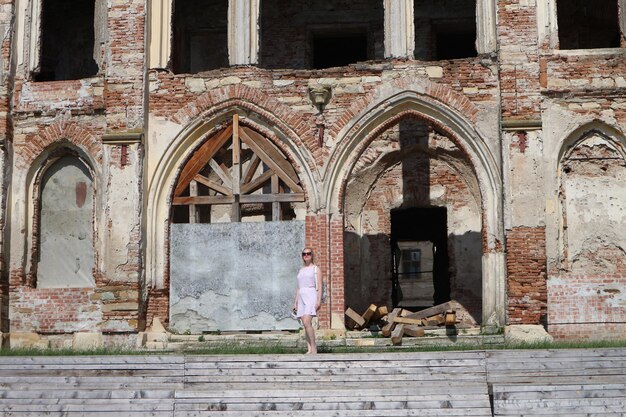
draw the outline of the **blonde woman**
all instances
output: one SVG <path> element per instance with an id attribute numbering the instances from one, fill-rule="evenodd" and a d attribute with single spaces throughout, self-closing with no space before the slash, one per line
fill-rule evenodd
<path id="1" fill-rule="evenodd" d="M 300 269 L 297 276 L 297 284 L 293 309 L 297 318 L 301 320 L 305 331 L 305 336 L 308 349 L 306 354 L 316 354 L 317 350 L 315 338 L 315 333 L 312 324 L 312 320 L 316 315 L 321 305 L 322 289 L 322 279 L 321 272 L 314 262 L 313 253 L 312 249 L 307 247 L 303 249 L 302 253 L 303 265 Z"/>

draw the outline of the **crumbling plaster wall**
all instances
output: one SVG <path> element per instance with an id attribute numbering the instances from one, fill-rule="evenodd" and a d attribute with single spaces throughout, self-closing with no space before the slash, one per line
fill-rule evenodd
<path id="1" fill-rule="evenodd" d="M 545 71 L 543 115 L 546 177 L 546 247 L 548 271 L 548 330 L 557 337 L 598 338 L 623 338 L 623 316 L 626 305 L 622 299 L 626 281 L 624 267 L 624 198 L 624 142 L 626 100 L 620 92 L 626 86 L 622 76 L 625 63 L 622 55 L 612 50 L 572 51 L 546 58 Z M 617 157 L 611 160 L 589 159 L 589 155 Z M 560 91 L 570 91 L 567 96 L 560 97 Z"/>
<path id="2" fill-rule="evenodd" d="M 140 325 L 140 300 L 141 182 L 142 158 L 141 145 L 138 141 L 143 124 L 143 83 L 145 2 L 139 0 L 103 5 L 97 1 L 95 23 L 102 59 L 99 75 L 89 79 L 34 83 L 31 79 L 29 56 L 31 41 L 29 5 L 22 1 L 17 3 L 16 26 L 16 39 L 13 46 L 15 61 L 15 81 L 13 85 L 13 154 L 8 205 L 10 228 L 4 230 L 11 243 L 5 252 L 8 262 L 11 331 L 25 330 L 51 332 L 82 331 L 126 332 L 136 330 Z M 39 191 L 34 179 L 49 155 L 65 148 L 77 152 L 87 161 L 94 173 L 94 247 L 96 263 L 93 273 L 96 288 L 39 288 L 32 265 L 37 253 L 38 226 L 33 216 L 38 208 Z M 29 311 L 28 305 L 41 307 Z"/>

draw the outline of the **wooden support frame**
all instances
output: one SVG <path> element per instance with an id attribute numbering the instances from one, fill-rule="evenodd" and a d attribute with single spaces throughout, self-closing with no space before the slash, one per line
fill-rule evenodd
<path id="1" fill-rule="evenodd" d="M 281 203 L 305 202 L 305 195 L 296 171 L 292 165 L 272 142 L 249 127 L 241 126 L 239 122 L 239 115 L 235 114 L 230 125 L 203 143 L 190 158 L 182 169 L 176 184 L 172 201 L 172 206 L 189 206 L 190 222 L 200 221 L 195 205 L 231 205 L 231 221 L 241 221 L 241 204 L 271 204 L 271 221 L 282 221 Z"/>

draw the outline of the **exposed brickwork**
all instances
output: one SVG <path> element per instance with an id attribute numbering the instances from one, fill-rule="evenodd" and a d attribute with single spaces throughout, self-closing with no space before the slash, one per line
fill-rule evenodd
<path id="1" fill-rule="evenodd" d="M 622 275 L 600 275 L 595 277 L 585 276 L 565 276 L 558 278 L 550 278 L 547 284 L 549 308 L 548 313 L 548 331 L 556 338 L 573 338 L 585 340 L 606 339 L 623 340 L 626 336 L 626 304 L 624 300 L 626 289 L 626 277 Z"/>
<path id="2" fill-rule="evenodd" d="M 155 317 L 158 317 L 165 326 L 169 323 L 169 288 L 168 288 L 158 290 L 154 289 L 148 292 L 147 308 L 146 315 L 146 327 L 151 326 Z"/>
<path id="3" fill-rule="evenodd" d="M 314 253 L 314 262 L 320 269 L 327 287 L 329 296 L 327 301 L 321 308 L 318 315 L 320 326 L 325 327 L 329 327 L 330 321 L 330 315 L 336 303 L 342 303 L 342 300 L 334 297 L 337 285 L 343 284 L 343 279 L 338 283 L 335 275 L 329 276 L 329 250 L 328 217 L 324 215 L 307 215 L 305 221 L 305 241 L 307 246 L 312 248 Z"/>
<path id="4" fill-rule="evenodd" d="M 500 79 L 502 114 L 504 118 L 513 119 L 538 119 L 540 115 L 539 76 L 539 58 L 537 40 L 537 12 L 535 4 L 518 0 L 500 0 L 498 4 L 498 24 L 497 28 L 500 50 Z"/>
<path id="5" fill-rule="evenodd" d="M 100 307 L 94 300 L 96 299 L 94 288 L 42 288 L 38 289 L 23 287 L 10 292 L 11 315 L 10 319 L 11 331 L 35 331 L 45 333 L 62 333 L 80 331 L 97 331 L 102 318 Z"/>
<path id="6" fill-rule="evenodd" d="M 127 0 L 113 3 L 108 6 L 107 30 L 110 41 L 107 49 L 110 59 L 107 64 L 104 96 L 107 110 L 107 127 L 109 131 L 113 131 L 142 128 L 144 122 L 143 91 L 144 85 L 143 80 L 145 56 L 145 38 L 146 4 L 145 0 Z"/>
<path id="7" fill-rule="evenodd" d="M 18 157 L 15 164 L 20 168 L 24 169 L 29 168 L 33 161 L 47 148 L 53 144 L 57 145 L 64 142 L 70 143 L 79 147 L 97 163 L 102 161 L 102 147 L 101 143 L 94 134 L 95 126 L 82 126 L 77 123 L 62 118 L 47 126 L 42 124 L 36 134 L 26 134 L 18 143 L 17 139 L 14 143 Z"/>
<path id="8" fill-rule="evenodd" d="M 517 227 L 507 231 L 506 243 L 507 255 L 507 273 L 508 323 L 513 324 L 538 324 L 545 323 L 547 310 L 546 265 L 546 252 L 545 227 Z"/>

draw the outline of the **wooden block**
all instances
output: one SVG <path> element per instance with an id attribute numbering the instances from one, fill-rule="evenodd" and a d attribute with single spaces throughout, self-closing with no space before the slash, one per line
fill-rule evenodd
<path id="1" fill-rule="evenodd" d="M 404 317 L 415 318 L 419 318 L 421 319 L 430 317 L 437 314 L 441 314 L 447 311 L 452 309 L 452 306 L 450 302 L 447 302 L 442 304 L 425 309 L 418 312 L 412 313 Z"/>
<path id="2" fill-rule="evenodd" d="M 368 308 L 362 315 L 361 317 L 363 318 L 364 322 L 365 323 L 369 322 L 372 317 L 376 312 L 377 310 L 377 306 L 373 304 L 371 304 Z"/>
<path id="3" fill-rule="evenodd" d="M 391 334 L 391 340 L 393 345 L 401 345 L 402 341 L 402 338 L 404 334 L 404 324 L 398 324 L 393 330 Z"/>
<path id="4" fill-rule="evenodd" d="M 382 328 L 381 332 L 384 337 L 389 337 L 397 323 L 394 322 L 394 318 L 398 316 L 401 310 L 400 308 L 395 308 L 392 312 L 388 314 L 388 323 Z"/>
<path id="5" fill-rule="evenodd" d="M 357 313 L 355 311 L 348 307 L 346 311 L 345 312 L 346 317 L 348 317 L 355 324 L 354 328 L 361 327 L 365 324 L 365 320 Z"/>
<path id="6" fill-rule="evenodd" d="M 454 326 L 456 323 L 456 311 L 452 310 L 451 311 L 447 311 L 445 314 L 445 325 L 448 326 Z"/>
<path id="7" fill-rule="evenodd" d="M 409 336 L 416 337 L 420 337 L 424 336 L 425 332 L 423 327 L 415 325 L 405 325 L 403 326 L 404 332 L 404 334 Z"/>
<path id="8" fill-rule="evenodd" d="M 378 307 L 376 312 L 374 315 L 371 319 L 374 320 L 378 320 L 383 318 L 388 315 L 388 310 L 386 306 L 381 306 L 379 307 Z"/>
<path id="9" fill-rule="evenodd" d="M 437 326 L 442 324 L 446 321 L 445 320 L 441 315 L 436 315 L 426 318 L 425 321 L 427 326 Z"/>
<path id="10" fill-rule="evenodd" d="M 408 316 L 412 314 L 414 314 L 414 312 L 405 309 L 401 309 L 401 312 L 399 314 L 400 317 L 404 317 Z"/>
<path id="11" fill-rule="evenodd" d="M 392 320 L 396 323 L 399 323 L 413 325 L 421 325 L 423 320 L 419 319 L 415 319 L 404 317 L 396 317 Z"/>

